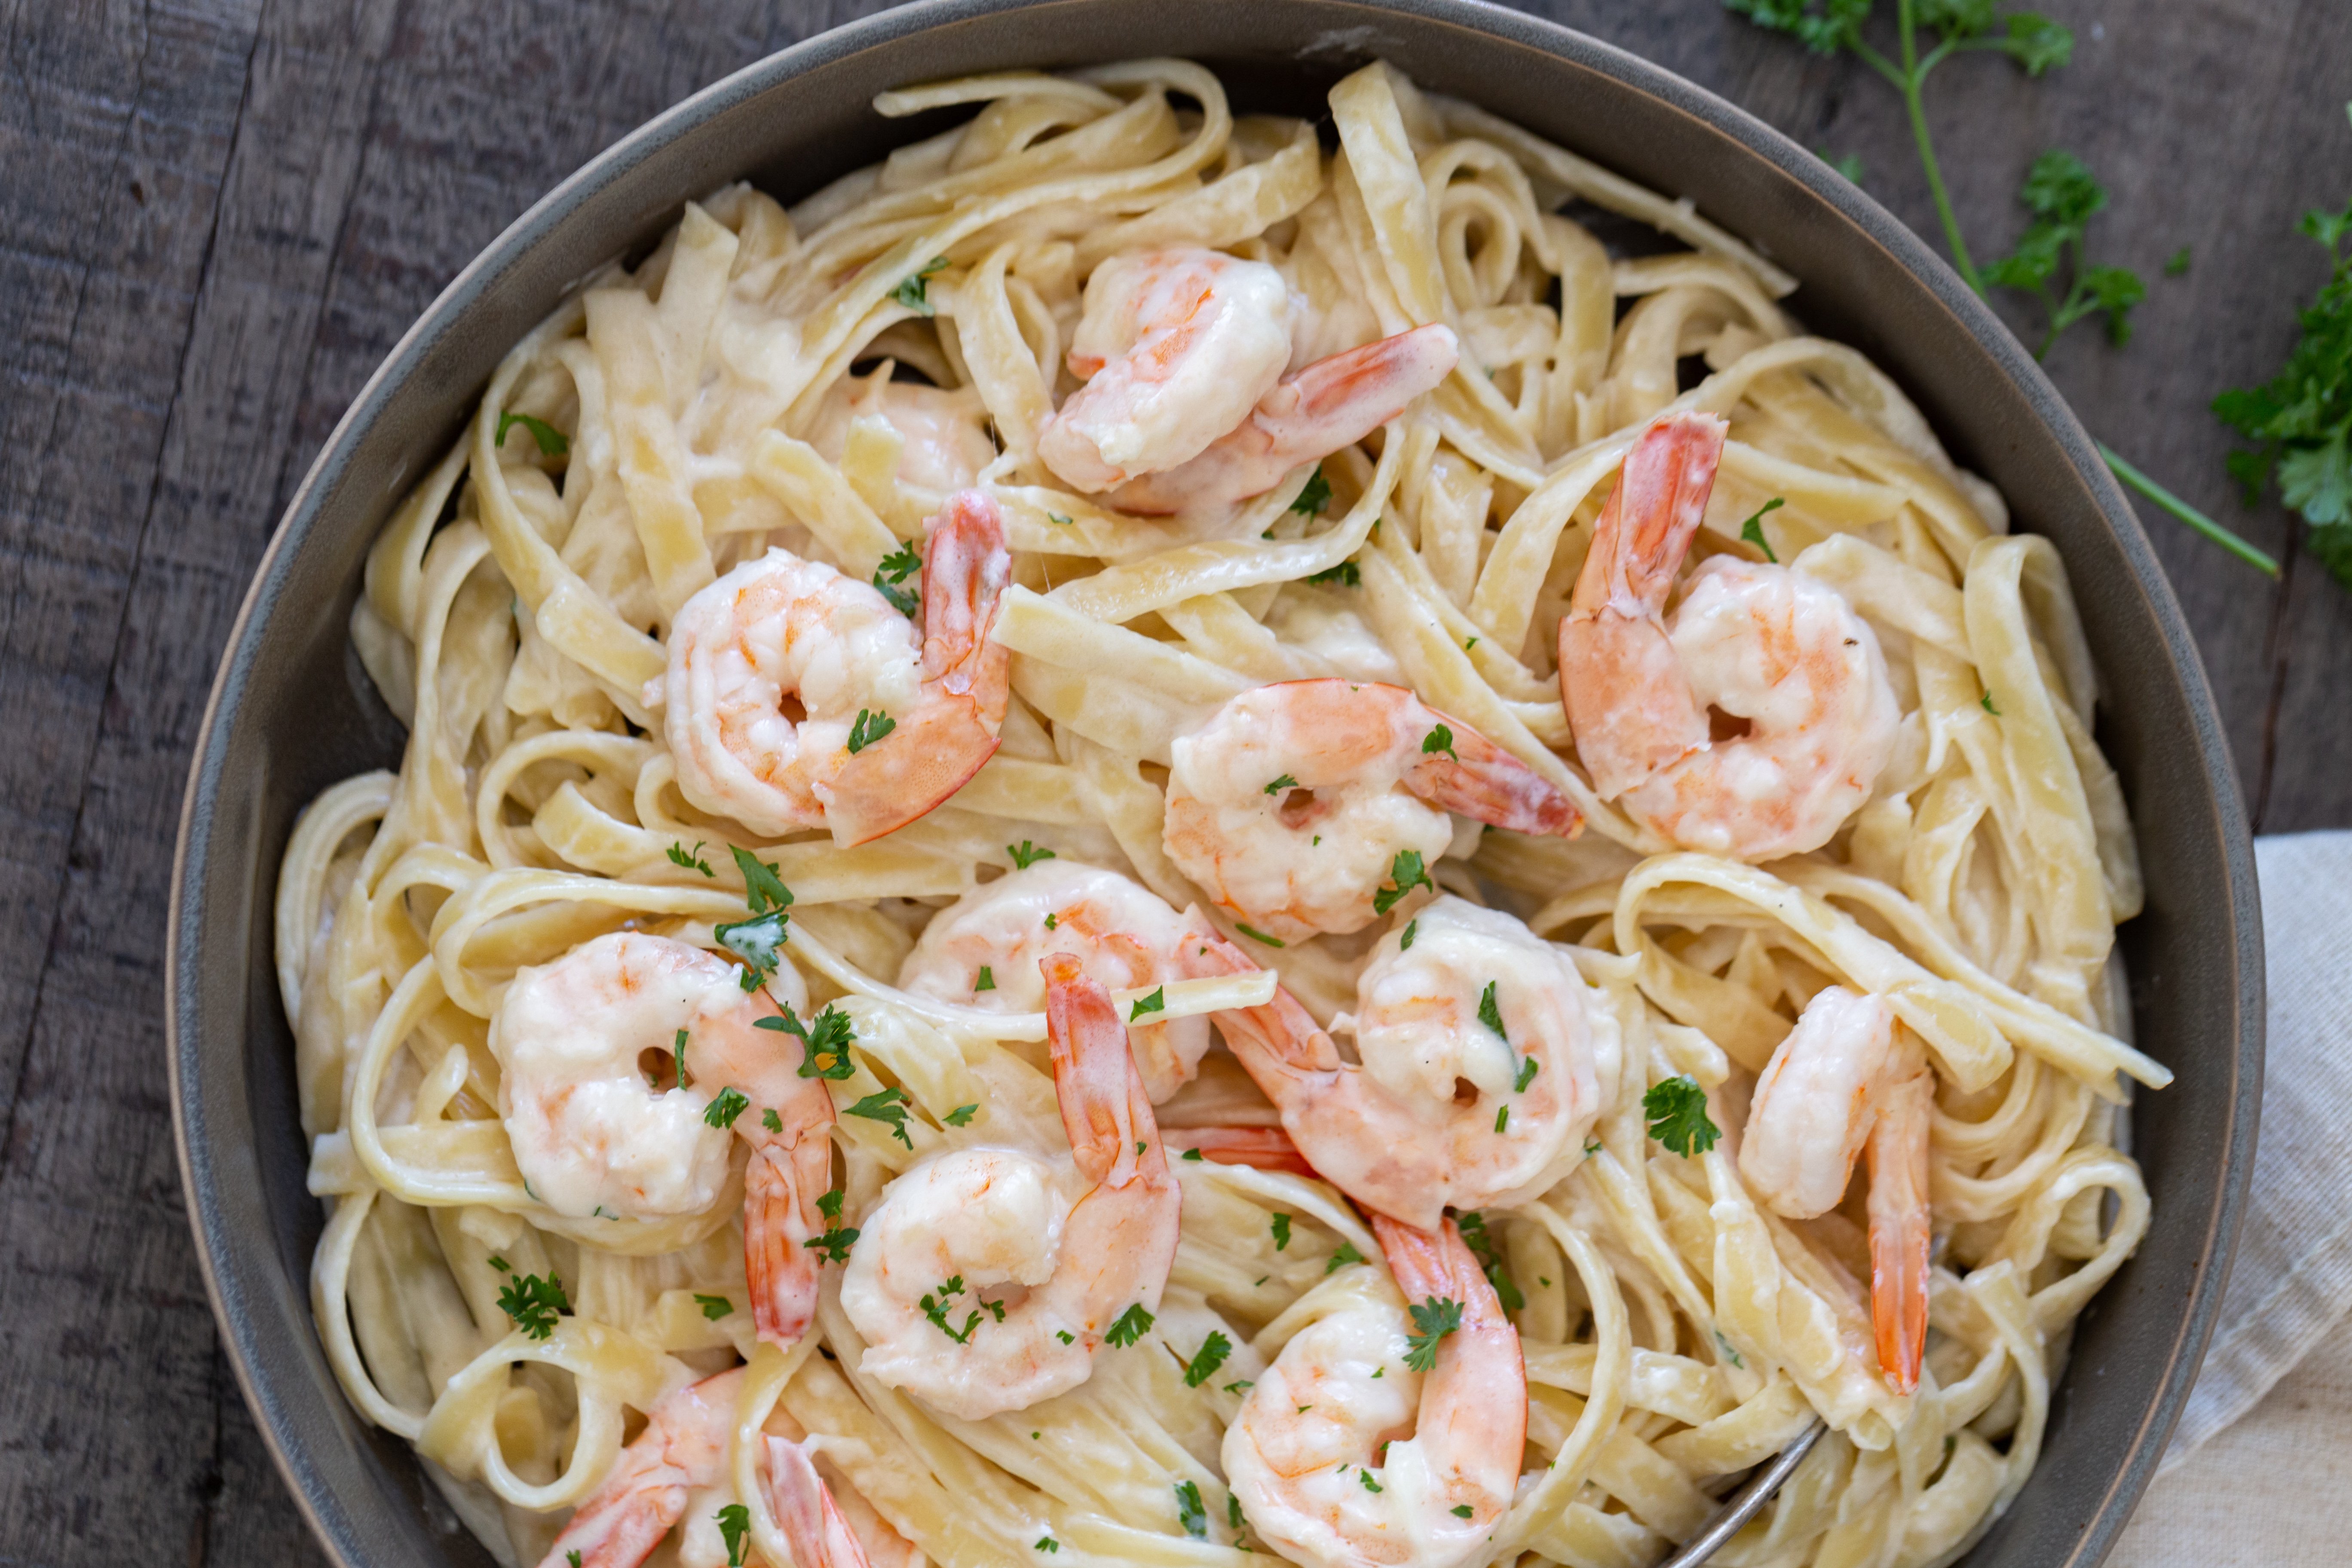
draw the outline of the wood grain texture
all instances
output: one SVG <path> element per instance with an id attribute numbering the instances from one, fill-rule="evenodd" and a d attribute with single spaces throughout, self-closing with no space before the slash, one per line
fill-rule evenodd
<path id="1" fill-rule="evenodd" d="M 669 103 L 744 63 L 879 5 L 772 0 L 187 0 L 163 6 L 0 0 L 11 91 L 0 96 L 0 1563 L 314 1562 L 319 1556 L 272 1469 L 215 1343 L 175 1184 L 163 1067 L 161 944 L 180 787 L 218 651 L 276 517 L 345 404 L 400 332 L 479 247 L 578 163 Z M 1968 232 L 1980 254 L 2000 251 L 2023 223 L 2013 191 L 2033 153 L 2062 143 L 2084 155 L 2115 192 L 2094 247 L 2151 276 L 2136 341 L 2119 352 L 2082 328 L 2052 355 L 2051 371 L 2093 429 L 2251 538 L 2286 549 L 2284 514 L 2240 508 L 2219 464 L 2229 442 L 2205 406 L 2219 387 L 2266 376 L 2294 338 L 2293 312 L 2322 276 L 2317 248 L 2290 234 L 2298 212 L 2352 195 L 2352 141 L 2337 101 L 2352 15 L 2338 0 L 2052 0 L 2080 37 L 2074 64 L 2038 84 L 1993 58 L 1955 60 L 1931 84 L 1930 108 Z M 2352 824 L 2352 726 L 2338 717 L 2352 672 L 2352 601 L 2307 560 L 2273 585 L 2152 513 L 2149 526 L 2198 634 L 2254 810 L 2269 829 Z M 1931 237 L 1934 216 L 1894 96 L 1863 68 L 1759 33 L 1706 0 L 1548 0 L 1527 8 L 1632 48 L 1748 107 L 1807 145 L 1863 156 L 1866 188 Z M 2196 258 L 2186 279 L 2156 276 L 2182 244 Z"/>

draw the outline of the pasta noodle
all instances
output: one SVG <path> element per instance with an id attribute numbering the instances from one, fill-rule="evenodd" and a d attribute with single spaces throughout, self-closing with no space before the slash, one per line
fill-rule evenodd
<path id="1" fill-rule="evenodd" d="M 1142 60 L 1057 75 L 1010 71 L 883 94 L 886 116 L 965 106 L 971 117 L 787 208 L 744 184 L 709 195 L 638 266 L 606 268 L 505 358 L 460 442 L 404 500 L 370 553 L 353 642 L 409 739 L 400 766 L 330 788 L 297 824 L 278 889 L 277 953 L 317 1193 L 331 1212 L 311 1278 L 327 1355 L 359 1412 L 414 1444 L 453 1508 L 501 1562 L 537 1562 L 667 1394 L 740 1363 L 726 1465 L 688 1504 L 677 1562 L 793 1561 L 759 1470 L 761 1430 L 812 1441 L 866 1548 L 955 1563 L 1233 1563 L 1270 1545 L 1230 1491 L 1219 1448 L 1250 1387 L 1310 1325 L 1386 1295 L 1380 1238 L 1335 1187 L 1294 1171 L 1181 1159 L 1181 1236 L 1152 1327 L 1066 1393 L 975 1421 L 870 1375 L 835 1268 L 789 1350 L 756 1335 L 744 1255 L 745 1149 L 689 1213 L 583 1218 L 534 1192 L 518 1156 L 499 1038 L 518 973 L 619 931 L 709 949 L 763 905 L 743 866 L 770 866 L 793 900 L 781 963 L 852 1031 L 834 1082 L 838 1123 L 839 1222 L 868 1226 L 886 1186 L 982 1125 L 1045 1153 L 1062 1149 L 1042 1011 L 983 1011 L 897 981 L 936 912 L 1042 852 L 1129 877 L 1177 910 L 1213 903 L 1171 854 L 1170 789 L 1182 743 L 1246 692 L 1331 676 L 1402 685 L 1573 803 L 1587 833 L 1461 832 L 1428 862 L 1437 890 L 1510 914 L 1574 962 L 1603 1075 L 1590 1136 L 1562 1173 L 1474 1216 L 1527 1365 L 1525 1474 L 1473 1561 L 1638 1565 L 1698 1529 L 1730 1480 L 1823 1419 L 1832 1427 L 1773 1503 L 1718 1556 L 1727 1565 L 1946 1563 L 2001 1513 L 2033 1468 L 2074 1317 L 2145 1234 L 2149 1205 L 2122 1135 L 2128 1088 L 2169 1076 L 2131 1047 L 2113 931 L 2141 901 L 2130 822 L 2092 733 L 2098 684 L 2058 556 L 1950 459 L 1893 382 L 1852 349 L 1808 336 L 1782 306 L 1796 282 L 1691 210 L 1376 64 L 1333 89 L 1334 148 L 1307 121 L 1233 114 L 1215 76 L 1185 61 Z M 1637 441 L 1673 414 L 1722 416 L 1728 432 L 1695 555 L 1775 561 L 1846 602 L 1875 635 L 1899 714 L 1889 760 L 1857 810 L 1819 850 L 1757 864 L 1679 845 L 1595 781 L 1560 690 L 1558 628 Z M 853 847 L 812 829 L 761 833 L 694 803 L 660 696 L 695 596 L 773 546 L 879 585 L 950 500 L 934 473 L 954 441 L 974 442 L 1013 563 L 992 637 L 1012 657 L 998 748 L 940 806 Z M 1113 258 L 1182 246 L 1271 265 L 1291 293 L 1302 362 L 1437 323 L 1461 344 L 1454 370 L 1368 436 L 1235 505 L 1144 517 L 1066 482 L 1041 455 L 1068 399 L 1089 278 Z M 1936 1240 L 1927 1356 L 1916 1393 L 1896 1393 L 1874 1355 L 1862 1194 L 1812 1220 L 1784 1218 L 1744 1176 L 1736 1138 L 1679 1152 L 1653 1135 L 1652 1087 L 1686 1075 L 1732 1131 L 1801 1014 L 1832 985 L 1881 998 L 1933 1068 L 1927 1184 Z M 1265 969 L 1118 991 L 1118 1013 L 1178 1026 L 1271 1004 L 1276 978 L 1321 1022 L 1351 1006 L 1371 939 L 1311 934 L 1281 946 L 1226 913 Z M 1162 1118 L 1265 1131 L 1277 1110 L 1220 1048 Z M 1614 258 L 1577 216 L 1597 206 L 1652 226 L 1683 249 Z M 564 1298 L 536 1323 L 516 1292 L 544 1279 Z M 875 416 L 912 387 L 932 425 Z M 1184 1375 L 1215 1340 L 1231 1348 L 1217 1376 Z"/>

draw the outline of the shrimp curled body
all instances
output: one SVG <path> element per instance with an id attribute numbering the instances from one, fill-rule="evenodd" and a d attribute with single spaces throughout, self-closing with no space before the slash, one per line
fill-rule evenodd
<path id="1" fill-rule="evenodd" d="M 1570 959 L 1511 917 L 1445 894 L 1422 909 L 1408 925 L 1382 938 L 1358 983 L 1359 1011 L 1334 1027 L 1352 1027 L 1361 1065 L 1348 1063 L 1297 1002 L 1283 992 L 1265 1006 L 1219 1015 L 1219 1023 L 1237 1058 L 1277 1107 L 1286 1131 L 1316 1171 L 1361 1204 L 1408 1224 L 1433 1227 L 1447 1206 L 1472 1209 L 1542 1189 L 1572 1164 L 1616 1077 L 1615 1048 L 1597 1048 L 1583 982 Z M 1216 943 L 1195 963 L 1234 973 L 1255 966 L 1230 943 Z"/>
<path id="2" fill-rule="evenodd" d="M 1108 991 L 1085 976 L 1079 958 L 1056 952 L 1042 959 L 1055 1088 L 1073 1156 L 1070 1167 L 1016 1149 L 965 1148 L 940 1154 L 897 1177 L 861 1224 L 861 1237 L 842 1282 L 842 1304 L 867 1345 L 859 1370 L 881 1383 L 912 1392 L 950 1415 L 972 1421 L 1026 1406 L 1084 1384 L 1111 1327 L 1134 1306 L 1155 1310 L 1176 1252 L 1181 1198 Z"/>
<path id="3" fill-rule="evenodd" d="M 1173 863 L 1234 918 L 1279 941 L 1360 931 L 1381 912 L 1376 897 L 1402 851 L 1433 863 L 1454 841 L 1452 813 L 1528 833 L 1573 835 L 1582 821 L 1571 803 L 1542 776 L 1466 726 L 1435 711 L 1402 687 L 1328 678 L 1279 683 L 1245 691 L 1224 703 L 1201 730 L 1174 742 L 1162 844 Z"/>
<path id="4" fill-rule="evenodd" d="M 1678 570 L 1702 518 L 1724 437 L 1724 422 L 1711 415 L 1672 414 L 1639 437 L 1604 508 L 1558 637 L 1561 686 L 1578 752 L 1600 794 L 1675 846 L 1755 862 L 1819 848 L 1868 797 L 1894 750 L 1900 714 L 1875 634 L 1834 589 L 1789 568 L 1717 555 L 1697 567 L 1671 616 L 1665 613 Z M 1710 740 L 1710 709 L 1746 724 L 1746 733 Z"/>
<path id="5" fill-rule="evenodd" d="M 1037 961 L 1050 952 L 1076 955 L 1087 976 L 1112 989 L 1141 989 L 1190 973 L 1181 960 L 1214 933 L 1195 911 L 1181 914 L 1147 889 L 1118 872 L 1060 859 L 1036 862 L 975 889 L 933 918 L 900 968 L 898 984 L 906 990 L 989 1011 L 1016 1013 L 1042 1011 L 1047 990 Z M 1129 1032 L 1139 1069 L 1153 1103 L 1162 1102 L 1193 1077 L 1210 1045 L 1208 1017 L 1196 1016 L 1160 1023 L 1131 1025 Z"/>
<path id="6" fill-rule="evenodd" d="M 843 848 L 865 842 L 921 816 L 956 791 L 993 752 L 1007 699 L 1008 655 L 988 638 L 1011 568 L 999 510 L 983 491 L 956 494 L 931 525 L 922 567 L 921 635 L 876 588 L 776 548 L 696 593 L 680 609 L 669 634 L 667 673 L 646 695 L 664 701 L 664 727 L 681 791 L 692 805 L 768 835 L 826 826 Z"/>
<path id="7" fill-rule="evenodd" d="M 1222 1459 L 1234 1494 L 1255 1531 L 1286 1559 L 1311 1568 L 1451 1568 L 1481 1560 L 1518 1480 L 1527 1412 L 1525 1369 L 1517 1334 L 1451 1221 L 1436 1232 L 1415 1231 L 1378 1215 L 1372 1222 L 1399 1293 L 1358 1289 L 1292 1337 L 1246 1396 L 1223 1443 Z M 1452 1308 L 1459 1323 L 1436 1341 L 1431 1371 L 1414 1371 L 1408 1305 L 1424 1311 Z M 1339 1297 L 1340 1280 L 1323 1288 Z"/>

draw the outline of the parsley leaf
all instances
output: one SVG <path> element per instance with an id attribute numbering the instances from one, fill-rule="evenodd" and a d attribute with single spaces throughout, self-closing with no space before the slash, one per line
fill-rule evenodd
<path id="1" fill-rule="evenodd" d="M 1487 1228 L 1481 1210 L 1465 1210 L 1456 1214 L 1456 1226 L 1465 1246 L 1471 1250 L 1501 1303 L 1507 1310 L 1517 1311 L 1525 1307 L 1525 1299 L 1504 1267 L 1500 1250 Z"/>
<path id="2" fill-rule="evenodd" d="M 1174 1485 L 1173 1490 L 1177 1501 L 1180 1524 L 1188 1536 L 1204 1541 L 1207 1536 L 1207 1514 L 1197 1483 L 1189 1479 Z"/>
<path id="3" fill-rule="evenodd" d="M 1060 1548 L 1058 1542 L 1048 1534 L 1033 1544 L 1033 1550 L 1057 1553 Z"/>
<path id="4" fill-rule="evenodd" d="M 901 280 L 888 296 L 893 301 L 922 317 L 936 316 L 936 306 L 927 298 L 927 279 L 948 267 L 948 259 L 943 256 L 935 258 Z"/>
<path id="5" fill-rule="evenodd" d="M 707 878 L 715 878 L 715 872 L 700 854 L 705 841 L 698 840 L 690 852 L 674 841 L 666 851 L 667 858 L 673 863 L 681 867 L 698 870 Z"/>
<path id="6" fill-rule="evenodd" d="M 777 864 L 760 861 L 752 853 L 730 845 L 730 852 L 745 883 L 748 908 L 754 913 L 790 908 L 794 897 L 782 879 Z"/>
<path id="7" fill-rule="evenodd" d="M 743 991 L 752 991 L 776 973 L 782 962 L 782 951 L 788 939 L 789 915 L 782 910 L 773 910 L 743 921 L 714 925 L 714 937 L 720 945 L 745 963 L 739 978 Z"/>
<path id="8" fill-rule="evenodd" d="M 1220 1331 L 1212 1331 L 1204 1340 L 1200 1350 L 1184 1368 L 1183 1378 L 1186 1387 L 1198 1388 L 1223 1364 L 1233 1348 L 1231 1341 Z"/>
<path id="9" fill-rule="evenodd" d="M 854 1104 L 844 1109 L 843 1113 L 887 1123 L 894 1136 L 911 1151 L 914 1145 L 907 1130 L 908 1106 L 911 1102 L 905 1090 L 894 1085 L 862 1098 Z"/>
<path id="10" fill-rule="evenodd" d="M 943 1119 L 947 1125 L 961 1128 L 970 1124 L 979 1107 L 976 1102 L 957 1107 L 949 1112 Z"/>
<path id="11" fill-rule="evenodd" d="M 749 1098 L 733 1087 L 726 1087 L 706 1107 L 703 1118 L 707 1124 L 716 1129 L 730 1129 L 750 1105 Z"/>
<path id="12" fill-rule="evenodd" d="M 992 991 L 997 988 L 992 974 L 992 967 L 986 964 L 980 966 L 972 989 L 975 994 L 985 992 Z"/>
<path id="13" fill-rule="evenodd" d="M 1439 722 L 1424 739 L 1421 750 L 1423 755 L 1445 755 L 1458 763 L 1460 760 L 1454 749 L 1453 733 L 1447 725 Z"/>
<path id="14" fill-rule="evenodd" d="M 1426 872 L 1421 853 L 1415 850 L 1402 850 L 1393 857 L 1390 879 L 1391 886 L 1376 891 L 1373 901 L 1376 913 L 1384 915 L 1401 900 L 1416 887 L 1434 889 Z"/>
<path id="15" fill-rule="evenodd" d="M 852 1077 L 856 1069 L 848 1051 L 856 1037 L 851 1018 L 830 1003 L 805 1026 L 786 1003 L 779 1003 L 781 1016 L 754 1019 L 754 1027 L 790 1034 L 802 1041 L 804 1054 L 797 1076 L 839 1081 Z"/>
<path id="16" fill-rule="evenodd" d="M 2109 339 L 2119 346 L 2130 339 L 2129 311 L 2146 296 L 2145 282 L 2130 268 L 2089 264 L 2084 247 L 2086 224 L 2107 205 L 2108 193 L 2079 157 L 2054 148 L 2034 160 L 2019 195 L 2034 217 L 2010 254 L 1992 262 L 1983 272 L 1988 282 L 2032 295 L 2042 305 L 2049 326 L 2035 356 L 2042 358 L 2067 327 L 2095 312 L 2105 312 Z M 2053 291 L 2063 275 L 2066 286 L 2063 293 Z"/>
<path id="17" fill-rule="evenodd" d="M 1239 1532 L 1244 1526 L 1244 1521 L 1237 1494 L 1229 1491 L 1227 1500 L 1227 1511 L 1230 1527 Z"/>
<path id="18" fill-rule="evenodd" d="M 1475 1510 L 1472 1505 L 1466 1504 L 1454 1506 L 1450 1510 L 1454 1516 L 1465 1520 L 1474 1517 Z"/>
<path id="19" fill-rule="evenodd" d="M 1367 1258 L 1348 1240 L 1343 1238 L 1327 1264 L 1325 1272 L 1327 1276 L 1344 1266 L 1367 1262 Z"/>
<path id="20" fill-rule="evenodd" d="M 1408 951 L 1412 946 L 1417 935 L 1417 919 L 1408 922 L 1400 938 L 1399 952 Z"/>
<path id="21" fill-rule="evenodd" d="M 1723 1335 L 1719 1329 L 1714 1331 L 1715 1340 L 1724 1358 L 1736 1369 L 1744 1369 L 1744 1361 L 1737 1351 Z"/>
<path id="22" fill-rule="evenodd" d="M 727 1296 L 695 1293 L 694 1298 L 707 1320 L 716 1321 L 730 1315 L 733 1310 L 732 1302 Z"/>
<path id="23" fill-rule="evenodd" d="M 1286 1250 L 1291 1239 L 1291 1226 L 1294 1216 L 1290 1214 L 1278 1212 L 1272 1215 L 1270 1220 L 1270 1228 L 1277 1252 Z"/>
<path id="24" fill-rule="evenodd" d="M 860 708 L 845 745 L 847 752 L 854 755 L 884 738 L 896 728 L 896 721 L 881 710 L 869 710 Z"/>
<path id="25" fill-rule="evenodd" d="M 1496 995 L 1498 982 L 1489 980 L 1483 990 L 1477 1011 L 1478 1020 L 1495 1034 L 1507 1042 L 1508 1037 L 1500 1016 Z"/>
<path id="26" fill-rule="evenodd" d="M 1113 1323 L 1105 1335 L 1106 1342 L 1118 1349 L 1131 1347 L 1153 1326 L 1154 1316 L 1139 1302 L 1131 1306 Z"/>
<path id="27" fill-rule="evenodd" d="M 1333 584 L 1350 588 L 1360 587 L 1361 579 L 1360 567 L 1356 562 L 1349 560 L 1318 572 L 1308 574 L 1303 581 L 1309 584 Z"/>
<path id="28" fill-rule="evenodd" d="M 1706 1091 L 1692 1076 L 1685 1074 L 1658 1081 L 1646 1091 L 1642 1100 L 1650 1135 L 1671 1152 L 1685 1157 L 1707 1152 L 1717 1143 L 1721 1132 L 1707 1116 Z"/>
<path id="29" fill-rule="evenodd" d="M 554 1330 L 559 1316 L 573 1310 L 559 1278 L 551 1270 L 545 1276 L 512 1274 L 498 1294 L 498 1306 L 526 1336 L 536 1341 L 546 1341 Z"/>
<path id="30" fill-rule="evenodd" d="M 548 458 L 562 457 L 568 453 L 569 438 L 553 426 L 531 415 L 502 411 L 498 422 L 494 443 L 502 447 L 510 428 L 517 424 L 521 425 L 532 437 L 541 455 Z"/>
<path id="31" fill-rule="evenodd" d="M 1987 689 L 1980 697 L 1980 706 L 1987 713 L 1995 717 L 2000 717 L 2001 713 L 1994 702 L 1990 691 Z"/>
<path id="32" fill-rule="evenodd" d="M 1264 793 L 1269 795 L 1276 795 L 1288 788 L 1296 787 L 1297 783 L 1294 775 L 1285 773 L 1265 786 Z"/>
<path id="33" fill-rule="evenodd" d="M 1132 1005 L 1129 1022 L 1139 1019 L 1147 1014 L 1164 1012 L 1164 984 L 1148 995 L 1137 999 Z"/>
<path id="34" fill-rule="evenodd" d="M 1303 515 L 1313 516 L 1322 511 L 1331 497 L 1331 489 L 1319 464 L 1287 510 Z"/>
<path id="35" fill-rule="evenodd" d="M 1742 523 L 1738 536 L 1744 542 L 1753 544 L 1764 553 L 1768 563 L 1778 564 L 1777 555 L 1763 533 L 1761 521 L 1765 514 L 1784 505 L 1784 499 L 1777 496 L 1769 500 L 1746 520 Z"/>
<path id="36" fill-rule="evenodd" d="M 903 585 L 908 578 L 922 570 L 922 558 L 911 542 L 904 542 L 880 561 L 872 576 L 872 584 L 902 616 L 913 616 L 920 605 L 916 593 Z"/>
<path id="37" fill-rule="evenodd" d="M 2242 483 L 2250 504 L 2274 479 L 2281 501 L 2310 525 L 2305 542 L 2345 586 L 2352 587 L 2352 256 L 2343 246 L 2352 232 L 2352 205 L 2340 214 L 2315 210 L 2305 215 L 2300 228 L 2328 251 L 2331 275 L 2299 319 L 2301 337 L 2276 375 L 2262 387 L 2224 391 L 2211 405 L 2221 420 L 2256 446 L 2231 454 L 2228 471 Z"/>
<path id="38" fill-rule="evenodd" d="M 1384 1490 L 1382 1485 L 1375 1479 L 1370 1470 L 1360 1466 L 1358 1470 L 1360 1481 L 1365 1489 L 1370 1492 L 1379 1493 Z"/>
<path id="39" fill-rule="evenodd" d="M 820 1235 L 803 1241 L 803 1248 L 818 1252 L 822 1260 L 837 1264 L 845 1260 L 853 1246 L 861 1234 L 859 1228 L 840 1226 L 839 1219 L 845 1194 L 837 1189 L 820 1195 L 816 1204 L 827 1221 L 827 1228 Z"/>
<path id="40" fill-rule="evenodd" d="M 743 1568 L 743 1548 L 751 1530 L 750 1517 L 747 1504 L 736 1503 L 721 1507 L 714 1516 L 721 1532 L 728 1553 L 729 1568 Z"/>
<path id="41" fill-rule="evenodd" d="M 1244 1394 L 1255 1386 L 1253 1380 L 1236 1380 L 1223 1386 L 1223 1391 L 1239 1395 Z"/>
<path id="42" fill-rule="evenodd" d="M 1413 1370 L 1425 1373 L 1433 1371 L 1440 1341 L 1460 1329 L 1464 1308 L 1460 1301 L 1433 1297 L 1408 1309 L 1415 1331 L 1408 1336 L 1407 1365 Z"/>
<path id="43" fill-rule="evenodd" d="M 1019 846 L 1006 845 L 1006 851 L 1017 868 L 1024 869 L 1039 861 L 1056 858 L 1055 852 L 1049 848 L 1035 847 L 1025 837 Z"/>
<path id="44" fill-rule="evenodd" d="M 1263 944 L 1278 949 L 1287 946 L 1284 941 L 1261 931 L 1244 923 L 1236 921 L 1235 928 L 1239 932 Z"/>

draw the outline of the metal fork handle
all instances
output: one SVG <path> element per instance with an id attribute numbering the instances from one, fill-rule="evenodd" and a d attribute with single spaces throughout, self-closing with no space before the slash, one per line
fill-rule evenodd
<path id="1" fill-rule="evenodd" d="M 1741 1484 L 1695 1536 L 1660 1562 L 1655 1568 L 1691 1568 L 1706 1562 L 1739 1531 L 1787 1481 L 1827 1427 L 1817 1419 L 1806 1431 Z"/>

